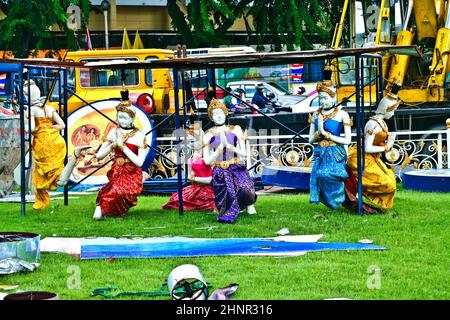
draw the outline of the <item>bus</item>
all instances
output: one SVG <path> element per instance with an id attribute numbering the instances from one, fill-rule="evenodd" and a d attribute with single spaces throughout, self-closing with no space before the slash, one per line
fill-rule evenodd
<path id="1" fill-rule="evenodd" d="M 113 98 L 120 98 L 120 92 L 123 82 L 130 93 L 130 100 L 141 108 L 148 114 L 165 114 L 174 112 L 174 95 L 171 69 L 130 69 L 86 68 L 70 68 L 68 83 L 72 89 L 83 101 L 73 95 L 68 98 L 68 113 L 73 112 L 85 104 Z M 64 60 L 75 62 L 104 62 L 145 61 L 173 59 L 174 55 L 173 51 L 161 49 L 131 49 L 129 50 L 100 50 L 68 52 Z M 48 102 L 56 106 L 58 101 L 57 86 L 55 86 Z"/>

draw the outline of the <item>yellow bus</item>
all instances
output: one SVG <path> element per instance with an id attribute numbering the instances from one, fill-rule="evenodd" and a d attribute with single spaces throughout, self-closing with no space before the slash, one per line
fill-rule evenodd
<path id="1" fill-rule="evenodd" d="M 74 95 L 70 95 L 67 102 L 69 114 L 87 103 L 114 98 L 120 98 L 120 92 L 122 84 L 122 79 L 129 91 L 131 101 L 137 105 L 148 114 L 165 114 L 174 112 L 174 95 L 171 69 L 112 69 L 100 68 L 96 69 L 90 68 L 74 68 L 69 70 L 68 84 L 83 101 Z M 103 50 L 68 52 L 64 61 L 83 62 L 111 62 L 164 60 L 174 58 L 173 51 L 161 49 L 132 49 L 128 50 Z M 54 89 L 50 97 L 49 103 L 57 107 L 58 90 Z"/>

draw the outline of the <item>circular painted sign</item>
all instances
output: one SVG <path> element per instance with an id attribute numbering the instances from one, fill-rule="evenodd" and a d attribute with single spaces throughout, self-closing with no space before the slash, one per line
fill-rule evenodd
<path id="1" fill-rule="evenodd" d="M 69 156 L 73 155 L 74 148 L 85 145 L 89 145 L 93 148 L 83 152 L 84 156 L 81 161 L 79 161 L 70 178 L 71 182 L 78 182 L 85 178 L 80 184 L 95 185 L 108 183 L 108 180 L 106 175 L 112 164 L 112 161 L 106 165 L 103 165 L 113 157 L 113 153 L 98 162 L 95 155 L 106 137 L 111 130 L 117 127 L 110 119 L 117 122 L 116 117 L 117 112 L 115 108 L 121 100 L 117 99 L 109 99 L 90 103 L 94 108 L 89 105 L 83 106 L 71 113 L 68 117 L 68 152 Z M 147 143 L 150 147 L 143 166 L 143 170 L 147 170 L 154 160 L 155 154 L 153 148 L 156 148 L 156 131 L 149 132 L 154 128 L 152 121 L 139 107 L 135 106 L 136 110 L 135 125 L 138 129 L 147 134 Z M 94 109 L 101 111 L 106 117 Z"/>

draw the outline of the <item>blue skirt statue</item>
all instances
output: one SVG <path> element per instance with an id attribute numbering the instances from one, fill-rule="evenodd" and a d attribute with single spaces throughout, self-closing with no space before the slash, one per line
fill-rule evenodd
<path id="1" fill-rule="evenodd" d="M 320 105 L 319 110 L 310 116 L 310 124 L 309 142 L 315 144 L 314 161 L 310 181 L 310 203 L 322 203 L 333 209 L 338 208 L 345 200 L 345 193 L 344 182 L 348 177 L 346 169 L 347 152 L 345 146 L 351 143 L 351 128 L 352 122 L 347 112 L 335 107 L 335 102 L 336 93 L 331 80 L 325 80 L 317 84 L 317 90 L 319 94 Z M 331 73 L 329 73 L 329 79 L 331 79 Z"/>

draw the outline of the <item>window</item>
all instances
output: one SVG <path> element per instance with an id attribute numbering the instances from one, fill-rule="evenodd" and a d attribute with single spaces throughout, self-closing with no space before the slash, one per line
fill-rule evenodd
<path id="1" fill-rule="evenodd" d="M 184 75 L 190 80 L 192 88 L 196 88 L 202 90 L 208 87 L 207 74 L 206 70 L 203 69 L 199 70 L 191 70 Z"/>
<path id="2" fill-rule="evenodd" d="M 139 69 L 123 69 L 123 74 L 121 69 L 90 69 L 80 68 L 79 71 L 80 86 L 83 88 L 120 87 L 122 84 L 122 77 L 125 78 L 124 82 L 126 86 L 135 86 L 139 84 Z M 137 58 L 118 58 L 116 59 L 108 59 L 108 61 L 114 60 L 129 61 L 137 61 Z M 99 62 L 106 59 L 90 59 L 88 60 L 80 60 L 83 62 Z"/>
<path id="3" fill-rule="evenodd" d="M 339 85 L 355 85 L 355 57 L 342 57 L 338 59 L 338 64 Z M 365 86 L 370 82 L 374 85 L 377 77 L 377 64 L 376 59 L 364 58 L 362 63 L 363 73 L 364 76 L 361 80 Z"/>
<path id="4" fill-rule="evenodd" d="M 277 95 L 284 94 L 290 94 L 290 92 L 282 86 L 279 84 L 275 82 L 268 82 L 268 84 L 275 88 L 275 92 Z"/>
<path id="5" fill-rule="evenodd" d="M 145 79 L 146 85 L 151 87 L 153 84 L 153 78 L 152 69 L 145 69 Z M 154 56 L 150 56 L 145 58 L 145 61 L 151 61 L 158 60 L 158 57 Z"/>
<path id="6" fill-rule="evenodd" d="M 251 84 L 253 85 L 246 85 L 244 86 L 245 94 L 246 97 L 251 98 L 254 96 L 256 89 L 255 90 L 255 85 Z"/>
<path id="7" fill-rule="evenodd" d="M 75 91 L 75 68 L 68 68 L 67 84 L 69 89 Z M 59 100 L 60 92 L 59 85 L 59 76 L 55 83 L 55 86 L 54 86 L 49 99 L 51 103 L 52 102 L 58 102 Z M 61 87 L 61 102 L 63 99 L 63 92 Z M 68 95 L 68 99 L 72 94 L 69 90 Z M 63 73 L 61 73 L 61 79 L 63 79 Z"/>

